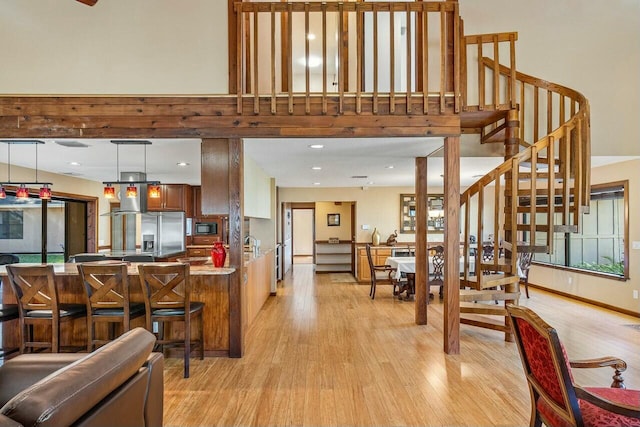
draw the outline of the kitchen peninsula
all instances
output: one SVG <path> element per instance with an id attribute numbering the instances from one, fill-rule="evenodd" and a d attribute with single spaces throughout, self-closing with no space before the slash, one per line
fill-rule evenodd
<path id="1" fill-rule="evenodd" d="M 230 278 L 240 270 L 233 267 L 214 268 L 209 262 L 202 265 L 190 265 L 192 289 L 192 300 L 205 303 L 203 319 L 205 356 L 230 356 L 230 341 L 235 340 L 243 340 L 242 334 L 252 322 L 270 293 L 269 272 L 273 270 L 274 250 L 267 250 L 258 254 L 245 254 L 244 265 L 247 279 L 241 281 L 240 301 L 235 301 L 230 290 Z M 54 265 L 55 279 L 58 287 L 61 303 L 85 303 L 85 296 L 76 263 L 66 263 Z M 86 344 L 86 322 L 82 319 L 78 319 L 71 325 L 65 325 L 61 332 L 61 341 L 66 344 L 82 346 Z M 3 325 L 2 342 L 4 348 L 16 347 L 18 343 L 18 321 L 14 320 Z M 138 275 L 138 263 L 129 263 L 128 272 L 130 276 L 131 294 L 132 301 L 143 301 Z M 0 266 L 0 278 L 3 282 L 2 291 L 2 302 L 7 303 L 15 303 L 15 298 L 9 285 L 5 266 Z M 243 328 L 234 327 L 231 319 L 233 310 L 240 308 Z M 132 322 L 132 327 L 144 325 Z"/>

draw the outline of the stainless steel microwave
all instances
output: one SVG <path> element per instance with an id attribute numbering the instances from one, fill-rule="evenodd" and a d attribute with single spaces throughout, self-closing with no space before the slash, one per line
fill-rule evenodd
<path id="1" fill-rule="evenodd" d="M 194 229 L 195 235 L 218 235 L 218 222 L 196 222 Z"/>

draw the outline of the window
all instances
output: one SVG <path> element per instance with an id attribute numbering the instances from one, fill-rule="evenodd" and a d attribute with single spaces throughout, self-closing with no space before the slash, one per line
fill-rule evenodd
<path id="1" fill-rule="evenodd" d="M 23 239 L 23 210 L 0 210 L 0 239 Z"/>
<path id="2" fill-rule="evenodd" d="M 591 189 L 591 202 L 589 214 L 581 213 L 581 233 L 554 233 L 554 254 L 535 254 L 535 261 L 583 271 L 626 279 L 629 277 L 628 255 L 628 181 L 594 185 Z"/>

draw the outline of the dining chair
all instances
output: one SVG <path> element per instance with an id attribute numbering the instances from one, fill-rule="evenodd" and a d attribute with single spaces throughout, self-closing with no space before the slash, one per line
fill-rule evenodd
<path id="1" fill-rule="evenodd" d="M 640 426 L 640 390 L 626 390 L 621 374 L 627 366 L 623 360 L 613 357 L 604 357 L 588 360 L 570 361 L 556 331 L 529 308 L 507 304 L 506 307 L 514 334 L 529 388 L 531 400 L 531 416 L 530 425 L 538 427 L 543 423 L 548 427 L 563 426 Z M 571 368 L 594 368 L 610 366 L 614 369 L 612 388 L 602 387 L 583 387 L 575 383 L 571 372 Z"/>
<path id="2" fill-rule="evenodd" d="M 428 282 L 429 287 L 434 286 L 439 286 L 439 298 L 443 300 L 443 287 L 444 283 L 443 276 L 443 272 L 445 263 L 444 246 L 438 245 L 430 249 L 431 257 L 430 262 L 433 267 L 433 271 L 430 272 L 429 283 Z M 429 296 L 432 296 L 431 292 Z"/>
<path id="3" fill-rule="evenodd" d="M 61 348 L 60 337 L 61 324 L 70 322 L 75 319 L 86 316 L 86 306 L 82 304 L 59 304 L 58 291 L 55 282 L 53 265 L 49 264 L 45 265 L 29 266 L 13 264 L 6 266 L 10 284 L 16 298 L 18 307 L 20 335 L 20 353 L 24 353 L 27 348 L 50 348 L 53 353 L 59 352 Z M 49 326 L 51 330 L 51 341 L 35 341 L 33 326 Z"/>
<path id="4" fill-rule="evenodd" d="M 130 255 L 125 255 L 122 259 L 123 261 L 128 262 L 155 262 L 155 257 L 151 254 L 134 254 Z"/>
<path id="5" fill-rule="evenodd" d="M 144 303 L 130 303 L 130 285 L 126 262 L 115 264 L 104 264 L 82 263 L 77 266 L 83 283 L 86 299 L 87 321 L 87 351 L 91 352 L 98 346 L 106 343 L 116 338 L 116 326 L 121 325 L 120 334 L 129 331 L 131 320 L 145 315 L 145 308 Z M 108 339 L 96 339 L 96 327 L 100 324 L 107 324 Z"/>
<path id="6" fill-rule="evenodd" d="M 138 268 L 140 281 L 143 290 L 146 312 L 146 326 L 149 331 L 153 332 L 153 323 L 158 322 L 157 345 L 180 346 L 184 347 L 184 378 L 189 378 L 189 364 L 191 351 L 195 348 L 200 348 L 200 359 L 204 359 L 204 334 L 203 315 L 204 303 L 191 301 L 190 265 L 181 263 L 173 263 L 169 264 L 140 264 Z M 184 326 L 183 337 L 166 336 L 167 332 L 167 325 L 173 322 L 182 322 Z M 195 319 L 198 329 L 198 339 L 191 339 L 191 324 Z"/>
<path id="7" fill-rule="evenodd" d="M 529 251 L 525 252 L 518 252 L 517 259 L 518 267 L 519 283 L 522 287 L 523 284 L 525 289 L 526 298 L 529 298 L 528 285 L 528 277 L 532 259 L 533 253 Z"/>
<path id="8" fill-rule="evenodd" d="M 388 280 L 393 286 L 393 295 L 396 295 L 397 293 L 396 289 L 398 285 L 397 281 L 392 278 L 391 274 L 397 270 L 388 265 L 375 265 L 372 258 L 371 251 L 371 244 L 365 244 L 365 249 L 370 270 L 371 281 L 370 290 L 370 294 L 371 299 L 375 299 L 376 288 L 378 279 L 378 273 L 383 272 L 386 276 L 386 278 L 381 280 Z"/>

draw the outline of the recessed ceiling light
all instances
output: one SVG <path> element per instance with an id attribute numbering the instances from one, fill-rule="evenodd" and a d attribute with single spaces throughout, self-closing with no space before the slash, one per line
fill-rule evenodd
<path id="1" fill-rule="evenodd" d="M 313 144 L 308 146 L 310 147 L 308 148 L 316 149 L 320 149 L 324 148 L 324 145 L 320 144 Z"/>
<path id="2" fill-rule="evenodd" d="M 314 182 L 313 185 L 319 185 L 322 183 L 318 182 Z"/>
<path id="3" fill-rule="evenodd" d="M 375 183 L 372 181 L 367 182 L 368 185 L 372 185 Z"/>
<path id="4" fill-rule="evenodd" d="M 190 164 L 186 162 L 178 162 L 177 165 L 183 167 L 187 166 Z"/>
<path id="5" fill-rule="evenodd" d="M 69 161 L 69 165 L 75 166 L 79 166 L 82 164 L 80 163 L 75 161 L 71 161 L 70 163 Z"/>
<path id="6" fill-rule="evenodd" d="M 308 33 L 307 35 L 307 39 L 310 40 L 315 40 L 316 38 L 315 34 L 311 33 Z"/>
<path id="7" fill-rule="evenodd" d="M 322 170 L 322 167 L 318 166 L 314 166 L 310 169 L 315 170 Z"/>
<path id="8" fill-rule="evenodd" d="M 389 165 L 384 168 L 390 169 L 392 169 L 395 167 L 393 165 Z"/>

